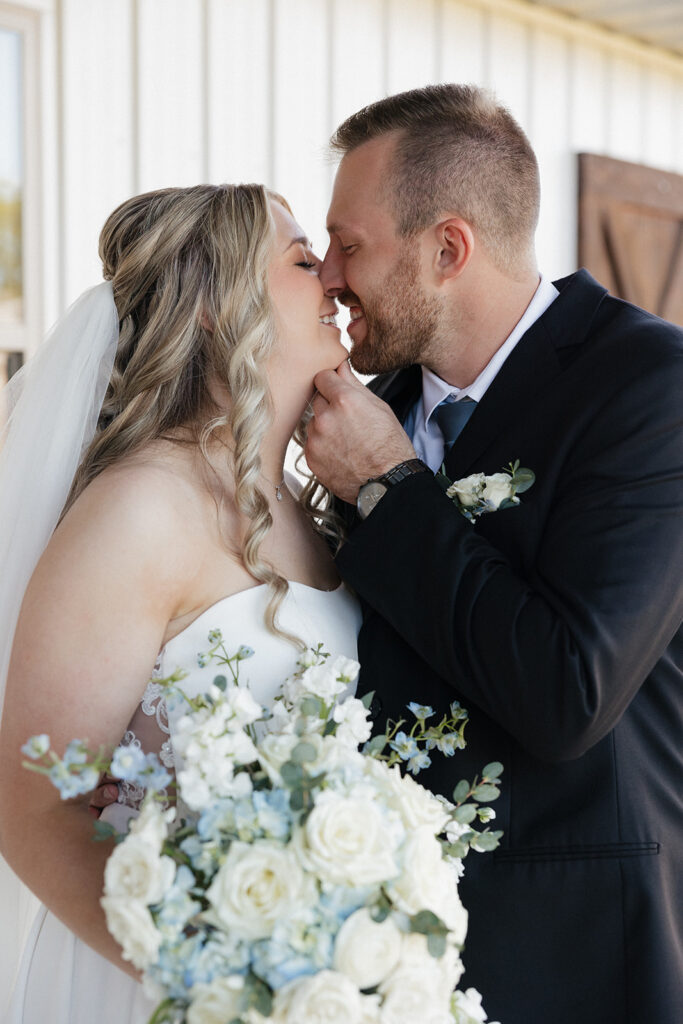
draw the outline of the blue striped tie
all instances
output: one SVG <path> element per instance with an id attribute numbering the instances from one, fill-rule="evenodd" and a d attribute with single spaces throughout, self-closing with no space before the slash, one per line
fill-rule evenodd
<path id="1" fill-rule="evenodd" d="M 452 402 L 446 399 L 439 404 L 432 415 L 443 435 L 445 452 L 449 451 L 476 408 L 477 402 L 467 396 L 460 400 Z"/>

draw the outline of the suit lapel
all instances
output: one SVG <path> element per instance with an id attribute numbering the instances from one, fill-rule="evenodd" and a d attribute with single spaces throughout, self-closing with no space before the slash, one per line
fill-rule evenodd
<path id="1" fill-rule="evenodd" d="M 544 391 L 556 375 L 562 371 L 561 349 L 581 343 L 584 339 L 598 306 L 607 293 L 585 270 L 554 283 L 560 294 L 542 316 L 529 328 L 505 362 L 445 460 L 447 475 L 452 479 L 458 479 L 474 471 L 488 448 L 505 430 L 506 424 L 523 415 L 525 408 L 533 402 L 534 396 Z"/>
<path id="2" fill-rule="evenodd" d="M 421 393 L 422 383 L 422 375 L 420 366 L 412 365 L 407 368 L 374 378 L 370 383 L 371 390 L 390 405 L 394 413 L 402 424 Z"/>

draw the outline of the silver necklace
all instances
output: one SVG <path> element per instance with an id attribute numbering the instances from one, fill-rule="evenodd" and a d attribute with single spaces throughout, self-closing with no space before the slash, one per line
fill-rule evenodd
<path id="1" fill-rule="evenodd" d="M 271 481 L 261 472 L 261 475 L 263 478 L 270 486 L 275 488 L 276 500 L 280 503 L 283 499 L 281 489 L 285 484 L 285 479 L 284 475 L 280 484 L 276 485 Z"/>

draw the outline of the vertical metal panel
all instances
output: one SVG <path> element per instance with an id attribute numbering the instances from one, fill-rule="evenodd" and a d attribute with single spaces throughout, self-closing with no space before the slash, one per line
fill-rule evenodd
<path id="1" fill-rule="evenodd" d="M 440 21 L 439 50 L 439 74 L 442 82 L 476 83 L 483 84 L 487 76 L 488 35 L 489 18 L 486 12 L 465 4 L 444 0 Z"/>
<path id="2" fill-rule="evenodd" d="M 529 127 L 531 112 L 529 82 L 532 58 L 529 29 L 526 24 L 509 18 L 493 15 L 491 19 L 489 45 L 488 78 L 485 84 L 492 88 L 498 97 L 509 109 L 525 130 Z"/>
<path id="3" fill-rule="evenodd" d="M 274 0 L 274 100 L 273 141 L 274 171 L 272 184 L 289 200 L 298 221 L 320 249 L 324 239 L 323 220 L 328 197 L 328 181 L 326 147 L 329 125 L 328 80 L 328 26 L 329 10 L 326 0 Z"/>
<path id="4" fill-rule="evenodd" d="M 533 50 L 532 75 L 530 82 L 532 116 L 529 128 L 531 140 L 538 158 L 541 181 L 541 212 L 537 237 L 537 250 L 540 268 L 551 277 L 564 276 L 576 267 L 576 180 L 575 161 L 567 144 L 570 128 L 571 94 L 569 47 L 567 40 L 543 30 L 533 30 L 532 45 Z"/>
<path id="5" fill-rule="evenodd" d="M 209 0 L 208 15 L 207 51 L 208 103 L 207 117 L 208 173 L 212 182 L 272 182 L 271 141 L 270 133 L 272 84 L 271 49 L 272 20 L 270 0 Z"/>
<path id="6" fill-rule="evenodd" d="M 179 186 L 197 183 L 202 180 L 203 136 L 202 8 L 200 0 L 138 0 L 138 35 L 139 189 L 145 191 L 170 185 Z"/>
<path id="7" fill-rule="evenodd" d="M 608 59 L 603 49 L 578 41 L 573 41 L 571 52 L 572 86 L 571 119 L 567 143 L 570 152 L 605 152 L 607 147 L 607 93 Z"/>
<path id="8" fill-rule="evenodd" d="M 101 268 L 97 253 L 98 232 L 107 216 L 132 191 L 130 115 L 130 3 L 126 0 L 113 5 L 106 0 L 62 0 L 61 119 L 63 229 L 67 247 L 63 264 L 63 298 L 68 303 L 83 290 L 101 279 Z"/>
<path id="9" fill-rule="evenodd" d="M 643 80 L 642 67 L 638 62 L 612 55 L 609 60 L 608 67 L 607 102 L 607 155 L 626 160 L 636 162 L 646 159 L 643 136 Z"/>
<path id="10" fill-rule="evenodd" d="M 644 108 L 644 123 L 643 158 L 648 164 L 668 170 L 674 170 L 676 166 L 674 126 L 675 122 L 674 89 L 671 77 L 653 68 L 645 69 L 643 78 Z"/>
<path id="11" fill-rule="evenodd" d="M 387 0 L 386 15 L 387 78 L 386 85 L 388 94 L 400 92 L 435 82 L 438 76 L 437 71 L 436 5 L 434 0 L 423 0 L 419 4 L 413 0 Z"/>
<path id="12" fill-rule="evenodd" d="M 384 12 L 384 0 L 332 0 L 331 7 L 330 39 L 331 79 L 330 131 L 334 130 L 345 118 L 362 107 L 382 97 L 385 91 L 386 71 L 386 42 Z"/>

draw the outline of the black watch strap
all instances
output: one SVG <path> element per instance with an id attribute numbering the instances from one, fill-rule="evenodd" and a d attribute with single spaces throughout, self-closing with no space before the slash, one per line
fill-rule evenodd
<path id="1" fill-rule="evenodd" d="M 429 467 L 421 460 L 416 458 L 398 464 L 386 473 L 377 479 L 388 486 L 393 486 L 409 476 L 418 473 L 429 471 Z"/>

